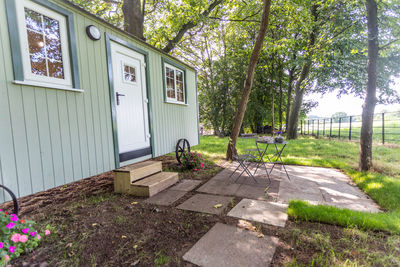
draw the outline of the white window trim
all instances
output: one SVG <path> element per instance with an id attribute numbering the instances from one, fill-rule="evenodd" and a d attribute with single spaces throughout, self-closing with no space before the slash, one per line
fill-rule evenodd
<path id="1" fill-rule="evenodd" d="M 165 89 L 166 102 L 169 103 L 177 104 L 182 105 L 187 105 L 186 101 L 185 88 L 186 90 L 185 77 L 186 79 L 184 70 L 181 69 L 167 63 L 164 63 L 164 82 L 165 86 L 164 91 Z M 174 70 L 174 81 L 175 89 L 174 87 L 175 93 L 175 98 L 172 98 L 168 97 L 167 86 L 167 76 L 166 69 L 167 67 L 173 70 Z M 178 97 L 177 86 L 176 72 L 177 70 L 181 72 L 182 72 L 183 80 L 183 101 L 178 101 L 177 98 Z"/>
<path id="2" fill-rule="evenodd" d="M 40 85 L 48 87 L 60 89 L 62 88 L 66 90 L 71 89 L 75 91 L 73 87 L 69 49 L 69 43 L 67 31 L 67 21 L 65 16 L 40 5 L 28 0 L 17 0 L 16 4 L 18 25 L 18 29 L 20 37 L 21 47 L 21 54 L 23 66 L 24 77 L 24 81 L 17 81 L 21 84 L 30 84 L 34 83 Z M 58 21 L 60 26 L 60 35 L 64 75 L 64 79 L 62 79 L 45 76 L 36 75 L 31 72 L 31 66 L 25 18 L 25 13 L 24 9 L 25 7 Z"/>

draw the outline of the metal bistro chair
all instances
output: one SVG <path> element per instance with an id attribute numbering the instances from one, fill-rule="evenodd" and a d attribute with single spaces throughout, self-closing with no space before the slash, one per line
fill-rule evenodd
<path id="1" fill-rule="evenodd" d="M 254 176 L 248 168 L 250 164 L 249 160 L 255 160 L 258 158 L 252 154 L 250 153 L 253 151 L 259 151 L 256 149 L 247 149 L 246 146 L 246 139 L 256 139 L 258 135 L 254 134 L 242 134 L 241 137 L 242 137 L 242 141 L 244 145 L 244 151 L 246 151 L 246 153 L 240 155 L 234 152 L 236 151 L 234 150 L 233 160 L 239 163 L 239 164 L 235 170 L 231 173 L 230 178 L 235 174 L 237 170 L 241 167 L 243 170 L 240 174 L 235 180 L 235 184 L 243 174 L 245 172 L 250 176 L 251 176 L 256 183 L 258 183 Z"/>

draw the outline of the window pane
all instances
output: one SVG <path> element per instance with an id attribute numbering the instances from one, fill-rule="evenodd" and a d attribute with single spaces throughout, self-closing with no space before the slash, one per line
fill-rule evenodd
<path id="1" fill-rule="evenodd" d="M 55 61 L 49 60 L 48 61 L 49 76 L 52 77 L 57 78 L 64 79 L 63 65 L 62 62 Z"/>
<path id="2" fill-rule="evenodd" d="M 33 74 L 44 76 L 47 76 L 46 61 L 44 58 L 36 57 L 35 55 L 31 55 L 30 57 L 31 65 L 31 70 Z"/>
<path id="3" fill-rule="evenodd" d="M 136 82 L 136 69 L 133 67 L 126 65 L 124 65 L 124 80 L 130 82 Z"/>
<path id="4" fill-rule="evenodd" d="M 30 29 L 40 32 L 44 31 L 43 30 L 41 16 L 40 14 L 31 10 L 27 8 L 25 8 L 25 20 L 27 28 Z"/>
<path id="5" fill-rule="evenodd" d="M 46 44 L 47 56 L 49 59 L 53 59 L 55 60 L 62 61 L 62 54 L 61 47 L 61 43 L 59 39 L 55 39 L 47 38 L 46 40 Z"/>
<path id="6" fill-rule="evenodd" d="M 177 97 L 178 95 L 177 99 L 178 101 L 183 102 L 184 102 L 184 97 L 183 90 L 182 92 L 178 92 Z"/>
<path id="7" fill-rule="evenodd" d="M 28 30 L 27 32 L 29 49 L 29 53 L 32 54 L 39 54 L 43 57 L 45 56 L 44 51 L 44 45 L 45 47 L 43 35 L 35 32 L 33 31 Z"/>
<path id="8" fill-rule="evenodd" d="M 183 72 L 177 70 L 176 73 L 176 77 L 177 81 L 183 82 Z"/>
<path id="9" fill-rule="evenodd" d="M 50 17 L 43 16 L 44 28 L 44 32 L 45 30 L 46 37 L 53 39 L 60 39 L 60 32 L 59 23 L 57 20 L 49 18 Z"/>

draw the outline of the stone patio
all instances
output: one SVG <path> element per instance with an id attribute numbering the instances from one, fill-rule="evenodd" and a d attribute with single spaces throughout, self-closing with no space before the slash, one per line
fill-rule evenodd
<path id="1" fill-rule="evenodd" d="M 379 212 L 379 206 L 357 187 L 351 184 L 351 179 L 340 171 L 328 168 L 296 166 L 286 166 L 290 179 L 287 178 L 286 174 L 281 166 L 276 166 L 270 176 L 271 183 L 265 192 L 268 180 L 264 169 L 258 169 L 255 176 L 257 183 L 245 173 L 234 183 L 241 171 L 238 170 L 231 178 L 229 177 L 236 168 L 238 163 L 233 163 L 215 176 L 197 190 L 199 192 L 211 194 L 242 197 L 250 199 L 271 201 L 283 203 L 287 203 L 292 199 L 306 200 L 312 204 L 317 204 L 328 205 L 360 211 L 375 212 Z M 256 168 L 254 163 L 250 168 L 253 173 Z"/>
<path id="2" fill-rule="evenodd" d="M 184 260 L 200 266 L 219 267 L 230 266 L 269 266 L 273 258 L 279 238 L 266 236 L 259 238 L 255 233 L 235 227 L 219 223 L 218 223 L 208 231 L 183 257 Z"/>
<path id="3" fill-rule="evenodd" d="M 187 200 L 176 208 L 180 209 L 199 212 L 213 214 L 221 214 L 225 209 L 231 201 L 231 197 L 212 195 L 201 194 L 197 194 Z"/>

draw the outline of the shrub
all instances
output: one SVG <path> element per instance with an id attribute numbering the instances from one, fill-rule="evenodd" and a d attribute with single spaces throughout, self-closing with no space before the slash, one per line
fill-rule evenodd
<path id="1" fill-rule="evenodd" d="M 7 262 L 13 259 L 18 258 L 21 254 L 26 253 L 31 251 L 38 246 L 39 242 L 41 241 L 42 237 L 34 227 L 35 222 L 27 220 L 20 219 L 14 214 L 10 215 L 0 209 L 0 265 L 5 266 Z M 50 234 L 50 230 L 45 230 L 43 236 Z"/>
<path id="2" fill-rule="evenodd" d="M 185 152 L 183 155 L 183 159 L 182 163 L 184 168 L 187 169 L 197 171 L 202 168 L 204 168 L 204 160 L 203 156 L 199 153 L 195 152 Z"/>

